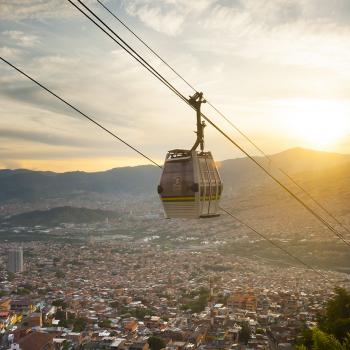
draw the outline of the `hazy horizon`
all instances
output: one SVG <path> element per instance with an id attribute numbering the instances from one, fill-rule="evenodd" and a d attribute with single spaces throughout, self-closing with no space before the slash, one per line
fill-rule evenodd
<path id="1" fill-rule="evenodd" d="M 70 172 L 86 172 L 90 173 L 97 172 L 102 172 L 115 169 L 127 167 L 148 166 L 156 166 L 150 162 L 148 163 L 144 162 L 139 164 L 127 165 L 117 166 L 113 168 L 103 168 L 94 170 L 90 170 L 74 169 L 63 171 L 51 169 L 27 168 L 0 168 L 0 172 L 2 170 L 20 170 L 41 171 L 46 171 L 50 172 L 50 171 L 59 173 Z M 349 156 L 350 158 L 350 153 L 344 153 L 324 151 L 308 148 L 296 147 L 292 147 L 275 153 L 267 154 L 270 156 L 286 153 L 287 152 L 299 150 L 306 151 L 316 152 L 324 154 L 331 154 L 343 156 Z M 223 159 L 217 159 L 216 162 L 218 163 L 230 160 L 241 159 L 248 158 L 244 155 L 235 157 Z M 256 158 L 264 158 L 264 156 L 260 154 L 251 154 Z M 162 159 L 158 162 L 162 163 Z"/>

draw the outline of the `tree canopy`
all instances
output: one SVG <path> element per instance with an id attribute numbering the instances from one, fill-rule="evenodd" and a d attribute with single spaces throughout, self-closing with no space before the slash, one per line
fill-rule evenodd
<path id="1" fill-rule="evenodd" d="M 160 350 L 164 348 L 165 348 L 166 345 L 163 339 L 159 337 L 155 336 L 151 336 L 148 340 L 148 344 L 149 344 L 151 350 Z"/>
<path id="2" fill-rule="evenodd" d="M 335 288 L 336 295 L 327 304 L 327 308 L 325 317 L 321 318 L 319 324 L 320 329 L 323 331 L 333 335 L 340 341 L 344 340 L 350 331 L 350 294 L 345 289 L 341 288 Z"/>
<path id="3" fill-rule="evenodd" d="M 319 326 L 312 329 L 305 329 L 302 335 L 303 339 L 302 344 L 297 347 L 298 350 L 350 350 L 350 294 L 344 288 L 336 288 L 334 297 L 328 301 L 326 309 L 325 315 L 320 317 L 319 322 Z"/>

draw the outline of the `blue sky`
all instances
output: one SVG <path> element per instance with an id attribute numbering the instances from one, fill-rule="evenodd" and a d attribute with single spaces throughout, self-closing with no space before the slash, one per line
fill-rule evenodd
<path id="1" fill-rule="evenodd" d="M 130 0 L 126 1 L 103 1 L 128 24 L 188 80 L 268 153 L 278 152 L 287 148 L 298 146 L 346 153 L 350 153 L 350 88 L 350 2 L 346 0 L 327 1 L 323 0 L 234 0 L 230 1 L 199 0 L 194 2 L 181 0 Z M 195 115 L 190 109 L 80 14 L 68 1 L 56 0 L 0 1 L 0 55 L 12 62 L 155 159 L 161 162 L 168 149 L 190 147 L 194 141 Z M 21 167 L 62 171 L 78 169 L 92 171 L 127 165 L 144 164 L 145 160 L 86 121 L 9 68 L 0 63 L 0 167 L 13 168 Z M 143 47 L 95 1 L 85 1 L 124 38 L 162 72 L 186 97 L 193 92 Z M 218 160 L 242 156 L 211 128 L 206 127 L 206 144 Z M 203 106 L 204 111 L 249 151 L 256 153 L 230 126 L 208 106 Z"/>

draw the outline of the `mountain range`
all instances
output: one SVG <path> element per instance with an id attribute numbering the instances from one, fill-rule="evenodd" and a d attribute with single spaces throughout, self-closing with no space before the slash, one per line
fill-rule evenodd
<path id="1" fill-rule="evenodd" d="M 160 175 L 159 169 L 151 165 L 117 168 L 105 171 L 88 173 L 80 171 L 61 173 L 45 171 L 35 171 L 23 169 L 12 170 L 6 169 L 0 170 L 0 203 L 12 200 L 23 200 L 27 201 L 57 198 L 62 199 L 68 199 L 90 194 L 127 194 L 132 195 L 155 194 Z M 299 148 L 295 148 L 269 156 L 273 163 L 271 164 L 264 157 L 254 157 L 257 161 L 273 172 L 279 167 L 290 174 L 306 174 L 307 178 L 318 179 L 320 174 L 327 175 L 335 168 L 342 168 L 349 175 L 347 166 L 350 165 L 350 155 L 346 155 L 316 151 Z M 269 177 L 247 158 L 238 158 L 218 162 L 219 170 L 224 183 L 225 194 L 232 194 L 242 189 L 267 183 Z"/>

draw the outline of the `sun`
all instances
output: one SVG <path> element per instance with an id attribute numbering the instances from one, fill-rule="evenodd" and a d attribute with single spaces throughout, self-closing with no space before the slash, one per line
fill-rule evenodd
<path id="1" fill-rule="evenodd" d="M 293 105 L 287 114 L 285 119 L 289 134 L 291 134 L 298 139 L 303 144 L 310 147 L 322 149 L 326 149 L 344 137 L 349 133 L 350 119 L 350 115 L 345 105 L 339 102 L 325 101 L 307 101 L 302 100 Z"/>

